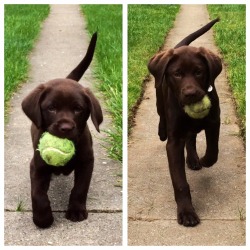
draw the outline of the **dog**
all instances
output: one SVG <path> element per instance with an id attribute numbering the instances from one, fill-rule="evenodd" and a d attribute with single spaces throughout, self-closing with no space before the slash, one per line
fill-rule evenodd
<path id="1" fill-rule="evenodd" d="M 214 83 L 215 79 L 220 73 L 222 69 L 222 64 L 220 58 L 212 52 L 202 47 L 197 48 L 188 45 L 211 28 L 220 19 L 218 18 L 213 20 L 203 27 L 185 38 L 172 49 L 156 53 L 150 60 L 148 64 L 148 69 L 155 79 L 156 97 L 157 112 L 160 118 L 158 130 L 158 135 L 162 141 L 168 140 L 166 147 L 171 178 L 174 190 L 175 198 L 177 205 L 177 217 L 178 223 L 187 226 L 195 226 L 199 224 L 200 220 L 192 204 L 189 185 L 186 178 L 184 150 L 185 146 L 187 151 L 186 162 L 188 167 L 193 170 L 198 170 L 204 167 L 210 167 L 217 162 L 219 149 L 218 147 L 220 124 L 220 111 L 219 100 Z M 201 119 L 194 119 L 188 116 L 184 110 L 184 106 L 196 103 L 202 100 L 206 94 L 209 98 L 212 105 L 208 115 Z M 196 149 L 196 136 L 201 130 L 205 130 L 207 148 L 204 156 L 199 159 Z"/>
<path id="2" fill-rule="evenodd" d="M 92 138 L 87 123 L 88 118 L 91 117 L 93 123 L 97 131 L 100 132 L 99 127 L 103 120 L 103 116 L 101 107 L 97 99 L 89 89 L 82 86 L 78 82 L 91 63 L 95 50 L 97 38 L 97 33 L 94 33 L 92 37 L 86 54 L 77 67 L 64 79 L 54 79 L 38 86 L 22 101 L 22 108 L 27 117 L 32 121 L 31 132 L 34 154 L 30 164 L 31 192 L 33 217 L 33 221 L 35 225 L 41 228 L 47 228 L 51 226 L 54 221 L 50 204 L 47 193 L 49 186 L 52 174 L 60 174 L 69 175 L 74 169 L 74 186 L 70 195 L 66 218 L 75 222 L 87 219 L 88 215 L 86 208 L 86 201 L 94 164 L 94 158 L 92 144 Z M 40 137 L 46 131 L 55 136 L 69 139 L 73 141 L 76 149 L 73 157 L 65 166 L 59 167 L 50 166 L 42 159 L 38 150 L 37 150 Z"/>

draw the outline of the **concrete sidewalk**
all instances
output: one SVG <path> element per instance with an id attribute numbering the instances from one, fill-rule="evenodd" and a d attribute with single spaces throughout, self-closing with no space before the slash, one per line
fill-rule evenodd
<path id="1" fill-rule="evenodd" d="M 165 147 L 166 143 L 159 140 L 157 133 L 159 119 L 156 110 L 155 90 L 153 79 L 147 83 L 144 98 L 139 108 L 131 137 L 129 141 L 128 156 L 128 213 L 129 217 L 128 224 L 128 245 L 176 245 L 180 246 L 193 245 L 209 246 L 222 245 L 245 245 L 245 221 L 240 218 L 245 215 L 245 150 L 239 134 L 231 92 L 229 90 L 224 66 L 223 71 L 217 79 L 215 84 L 220 98 L 221 110 L 221 121 L 220 146 L 219 160 L 212 168 L 195 171 L 186 168 L 188 182 L 191 189 L 193 204 L 201 220 L 200 224 L 193 228 L 187 228 L 178 224 L 176 218 L 176 204 L 174 200 L 174 194 L 168 169 L 166 152 Z M 207 23 L 209 18 L 205 5 L 182 5 L 174 26 L 166 40 L 165 49 L 173 47 L 186 36 Z M 204 46 L 216 53 L 219 53 L 214 44 L 212 31 L 210 31 L 190 45 L 197 46 Z M 204 131 L 197 138 L 199 155 L 203 155 L 205 148 Z"/>
<path id="2" fill-rule="evenodd" d="M 30 192 L 29 163 L 32 157 L 32 148 L 30 134 L 30 127 L 31 123 L 21 110 L 21 101 L 38 84 L 54 78 L 63 78 L 78 64 L 85 54 L 89 43 L 85 22 L 78 5 L 52 5 L 50 15 L 44 23 L 38 42 L 30 57 L 31 61 L 31 68 L 29 81 L 15 95 L 11 103 L 10 119 L 5 129 L 5 219 L 4 223 L 5 245 L 58 245 L 62 246 L 71 245 L 122 245 L 122 191 L 120 187 L 115 187 L 118 180 L 117 174 L 121 173 L 121 165 L 107 157 L 106 150 L 102 147 L 100 138 L 106 135 L 96 132 L 90 120 L 89 125 L 94 140 L 95 166 L 87 203 L 87 208 L 89 212 L 89 218 L 82 222 L 74 223 L 63 218 L 67 207 L 70 191 L 73 186 L 73 175 L 53 177 L 50 187 L 49 195 L 55 221 L 51 228 L 44 230 L 39 229 L 32 223 Z M 83 77 L 82 84 L 91 88 L 96 95 L 101 98 L 92 84 L 96 82 L 91 73 L 91 69 L 88 69 Z M 100 129 L 109 129 L 111 125 L 111 120 L 102 102 L 104 113 L 104 122 Z M 16 208 L 21 201 L 24 208 L 22 212 L 16 212 Z"/>

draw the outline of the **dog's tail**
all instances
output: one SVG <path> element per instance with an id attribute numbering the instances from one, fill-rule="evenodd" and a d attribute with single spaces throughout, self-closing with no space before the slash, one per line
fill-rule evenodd
<path id="1" fill-rule="evenodd" d="M 178 48 L 185 45 L 189 45 L 191 42 L 195 40 L 202 35 L 208 31 L 215 23 L 220 21 L 220 18 L 217 18 L 213 20 L 198 30 L 189 35 L 176 45 L 174 48 Z"/>
<path id="2" fill-rule="evenodd" d="M 70 79 L 77 81 L 79 81 L 89 66 L 93 58 L 94 53 L 96 45 L 97 37 L 97 32 L 95 32 L 92 37 L 87 51 L 85 56 L 75 69 L 65 78 Z"/>

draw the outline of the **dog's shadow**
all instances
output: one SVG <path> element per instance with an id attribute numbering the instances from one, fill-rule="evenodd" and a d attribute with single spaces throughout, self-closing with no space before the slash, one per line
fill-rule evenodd
<path id="1" fill-rule="evenodd" d="M 226 202 L 220 199 L 222 196 L 220 189 L 219 190 L 217 181 L 212 174 L 209 174 L 209 169 L 204 169 L 203 167 L 202 172 L 198 171 L 200 175 L 199 177 L 194 179 L 190 181 L 191 191 L 193 203 L 197 212 L 199 213 L 201 217 L 209 219 L 210 218 L 215 214 L 216 214 L 216 210 L 218 209 L 218 204 L 222 202 Z M 191 175 L 190 174 L 190 179 L 192 179 Z"/>

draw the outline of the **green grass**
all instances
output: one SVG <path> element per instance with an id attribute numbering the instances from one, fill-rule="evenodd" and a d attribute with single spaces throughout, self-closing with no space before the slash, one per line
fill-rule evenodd
<path id="1" fill-rule="evenodd" d="M 240 208 L 238 205 L 238 209 L 239 217 L 240 221 L 245 221 L 246 220 L 246 216 L 245 209 L 244 208 Z"/>
<path id="2" fill-rule="evenodd" d="M 246 101 L 245 97 L 246 93 L 246 9 L 245 5 L 226 5 L 208 5 L 208 8 L 211 18 L 214 18 L 218 16 L 222 19 L 220 22 L 214 26 L 216 44 L 219 48 L 223 57 L 224 62 L 226 66 L 226 70 L 228 77 L 229 83 L 232 90 L 236 105 L 237 112 L 240 120 L 240 125 L 242 133 L 243 138 L 245 139 L 246 120 L 245 115 L 246 105 Z"/>
<path id="3" fill-rule="evenodd" d="M 173 26 L 173 23 L 180 6 L 175 5 L 128 5 L 128 104 L 129 128 L 131 128 L 133 118 L 136 108 L 139 103 L 143 93 L 143 83 L 148 73 L 147 64 L 149 60 L 158 49 L 164 43 L 164 39 L 166 35 Z"/>
<path id="4" fill-rule="evenodd" d="M 27 79 L 29 67 L 28 55 L 32 48 L 41 28 L 41 22 L 48 16 L 49 12 L 49 5 L 5 5 L 4 20 L 5 18 L 4 29 L 4 42 L 5 40 L 4 49 L 4 89 L 5 107 L 8 108 L 8 102 L 12 96 L 13 92 L 17 90 L 19 84 L 24 82 Z"/>
<path id="5" fill-rule="evenodd" d="M 22 200 L 18 199 L 18 203 L 15 211 L 18 212 L 24 212 L 25 208 L 24 210 L 24 202 Z"/>
<path id="6" fill-rule="evenodd" d="M 122 161 L 122 5 L 82 5 L 82 10 L 84 15 L 87 20 L 87 28 L 91 34 L 98 30 L 98 39 L 95 54 L 97 61 L 97 65 L 94 70 L 95 75 L 100 82 L 97 86 L 104 94 L 107 106 L 113 120 L 113 127 L 111 127 L 109 131 L 104 131 L 107 133 L 109 145 L 107 147 L 109 156 L 117 160 Z"/>

